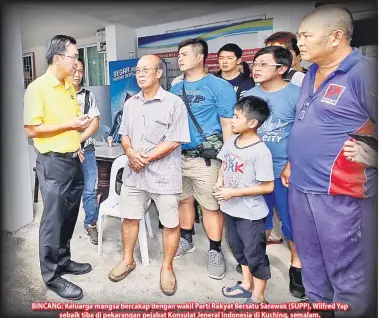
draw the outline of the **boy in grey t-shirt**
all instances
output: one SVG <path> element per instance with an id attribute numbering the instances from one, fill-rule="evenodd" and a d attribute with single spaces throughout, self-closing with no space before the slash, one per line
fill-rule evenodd
<path id="1" fill-rule="evenodd" d="M 242 265 L 243 277 L 243 283 L 238 282 L 234 287 L 223 287 L 222 292 L 226 298 L 247 298 L 246 303 L 266 303 L 264 293 L 267 280 L 271 277 L 268 258 L 266 254 L 266 239 L 264 227 L 264 220 L 268 213 L 268 208 L 262 195 L 273 192 L 274 188 L 274 180 L 272 156 L 268 148 L 258 135 L 257 130 L 271 114 L 266 102 L 258 97 L 250 96 L 240 99 L 235 106 L 232 122 L 233 132 L 239 134 L 228 139 L 217 156 L 222 161 L 217 182 L 214 187 L 214 195 L 220 204 L 220 208 L 225 217 L 228 242 L 235 258 Z"/>

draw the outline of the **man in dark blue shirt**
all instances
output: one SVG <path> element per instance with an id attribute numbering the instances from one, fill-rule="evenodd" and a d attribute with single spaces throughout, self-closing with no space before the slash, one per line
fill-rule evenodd
<path id="1" fill-rule="evenodd" d="M 238 66 L 241 62 L 242 53 L 242 49 L 237 45 L 233 43 L 228 43 L 219 49 L 218 54 L 218 58 L 220 69 L 221 71 L 215 75 L 229 82 L 233 87 L 236 92 L 237 96 L 237 100 L 241 98 L 246 90 L 247 91 L 255 86 L 253 80 L 250 78 L 248 78 L 242 73 L 238 70 Z"/>

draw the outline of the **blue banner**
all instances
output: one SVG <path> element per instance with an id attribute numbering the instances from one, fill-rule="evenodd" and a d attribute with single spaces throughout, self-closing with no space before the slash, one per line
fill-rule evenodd
<path id="1" fill-rule="evenodd" d="M 140 91 L 140 89 L 138 86 L 135 75 L 135 70 L 137 63 L 139 59 L 130 59 L 126 60 L 113 61 L 109 62 L 110 93 L 111 103 L 111 110 L 112 126 L 110 134 L 113 138 L 114 142 L 120 142 L 120 137 L 118 133 L 121 121 L 123 109 L 123 106 L 126 100 Z"/>

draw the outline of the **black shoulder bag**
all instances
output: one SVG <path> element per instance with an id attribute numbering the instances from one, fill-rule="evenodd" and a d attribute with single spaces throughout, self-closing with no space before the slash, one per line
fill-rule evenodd
<path id="1" fill-rule="evenodd" d="M 187 96 L 184 87 L 184 83 L 183 81 L 182 91 L 184 102 L 186 106 L 189 115 L 199 133 L 204 140 L 201 144 L 196 147 L 200 157 L 204 158 L 207 166 L 211 165 L 210 159 L 218 160 L 217 155 L 221 149 L 223 145 L 223 141 L 222 134 L 216 134 L 206 137 L 202 129 L 198 123 L 196 119 L 191 110 Z"/>

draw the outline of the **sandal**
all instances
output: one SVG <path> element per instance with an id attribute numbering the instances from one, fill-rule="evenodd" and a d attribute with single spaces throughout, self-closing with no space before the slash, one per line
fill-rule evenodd
<path id="1" fill-rule="evenodd" d="M 259 303 L 250 298 L 248 298 L 245 302 L 244 304 L 251 304 L 249 303 L 254 304 L 269 304 L 266 300 L 263 302 Z"/>
<path id="2" fill-rule="evenodd" d="M 224 286 L 221 291 L 225 298 L 249 298 L 252 296 L 252 292 L 250 292 L 242 287 L 240 284 L 242 283 L 241 281 L 237 281 L 236 285 L 232 287 L 228 287 Z M 229 293 L 234 291 L 237 290 L 241 291 L 241 293 L 237 294 L 226 294 L 225 292 Z"/>

